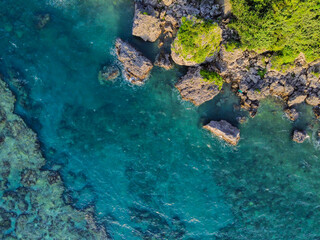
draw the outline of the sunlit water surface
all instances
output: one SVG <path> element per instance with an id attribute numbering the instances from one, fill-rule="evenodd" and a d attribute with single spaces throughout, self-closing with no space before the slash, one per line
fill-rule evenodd
<path id="1" fill-rule="evenodd" d="M 46 0 L 1 0 L 0 5 L 0 70 L 18 97 L 16 110 L 37 133 L 41 142 L 48 169 L 60 169 L 66 188 L 65 200 L 80 209 L 94 206 L 98 223 L 105 226 L 109 235 L 114 239 L 263 239 L 320 239 L 320 161 L 316 134 L 318 123 L 313 118 L 310 108 L 303 106 L 299 108 L 304 117 L 294 124 L 284 118 L 281 103 L 270 99 L 263 102 L 256 117 L 241 126 L 237 124 L 236 117 L 247 113 L 234 110 L 233 106 L 239 101 L 225 86 L 225 91 L 213 100 L 198 108 L 182 100 L 173 85 L 186 69 L 178 68 L 168 71 L 155 67 L 150 78 L 143 87 L 131 86 L 121 77 L 114 82 L 100 85 L 97 76 L 101 65 L 117 64 L 112 48 L 116 37 L 121 37 L 134 45 L 153 61 L 158 51 L 157 44 L 146 43 L 131 36 L 131 30 L 134 7 L 132 1 L 90 0 Z M 241 140 L 239 146 L 232 147 L 213 137 L 200 127 L 211 119 L 215 120 L 226 119 L 241 129 Z M 300 145 L 291 141 L 292 128 L 307 128 L 312 138 Z M 43 29 L 36 28 L 35 15 L 49 12 L 51 20 Z"/>

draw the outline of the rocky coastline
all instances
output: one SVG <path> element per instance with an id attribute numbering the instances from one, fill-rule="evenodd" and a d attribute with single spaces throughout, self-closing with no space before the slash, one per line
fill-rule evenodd
<path id="1" fill-rule="evenodd" d="M 191 102 L 198 106 L 216 96 L 220 91 L 214 83 L 205 82 L 199 73 L 200 68 L 217 73 L 223 78 L 225 83 L 230 84 L 234 92 L 240 99 L 240 107 L 248 111 L 252 118 L 257 114 L 259 106 L 261 100 L 269 96 L 277 97 L 283 100 L 286 106 L 284 110 L 287 117 L 292 121 L 298 120 L 299 114 L 296 109 L 297 104 L 305 103 L 312 106 L 317 119 L 320 115 L 320 83 L 319 79 L 320 67 L 320 61 L 307 63 L 305 56 L 301 54 L 296 59 L 293 67 L 284 71 L 273 70 L 271 61 L 272 53 L 268 52 L 259 53 L 235 48 L 227 50 L 226 43 L 238 38 L 237 33 L 228 27 L 232 11 L 230 1 L 226 0 L 215 1 L 211 0 L 202 1 L 166 0 L 159 1 L 153 0 L 135 0 L 135 11 L 133 27 L 133 35 L 141 38 L 145 41 L 153 42 L 157 40 L 161 53 L 157 58 L 155 65 L 168 69 L 172 68 L 172 62 L 189 67 L 187 74 L 177 81 L 176 87 L 180 92 L 183 99 Z M 182 21 L 182 17 L 196 16 L 202 19 L 218 23 L 221 30 L 222 39 L 220 45 L 219 50 L 203 63 L 190 62 L 180 58 L 172 48 L 173 43 L 177 37 L 177 33 Z M 171 52 L 167 49 L 171 45 Z"/>
<path id="2" fill-rule="evenodd" d="M 64 202 L 63 195 L 65 190 L 59 172 L 50 170 L 50 171 L 40 169 L 45 165 L 45 160 L 42 156 L 36 134 L 30 129 L 26 125 L 22 119 L 17 115 L 13 113 L 14 109 L 15 98 L 4 81 L 0 80 L 0 184 L 1 195 L 0 212 L 0 239 L 105 239 L 109 239 L 103 227 L 97 226 L 94 220 L 94 214 L 92 209 L 88 209 L 84 211 L 79 211 Z"/>

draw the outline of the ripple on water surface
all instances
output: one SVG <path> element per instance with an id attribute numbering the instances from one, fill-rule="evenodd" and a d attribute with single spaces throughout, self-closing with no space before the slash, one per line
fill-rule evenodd
<path id="1" fill-rule="evenodd" d="M 283 117 L 281 104 L 272 100 L 264 100 L 257 116 L 241 126 L 241 140 L 238 147 L 230 147 L 200 128 L 211 119 L 218 120 L 224 118 L 236 125 L 235 117 L 245 113 L 233 111 L 233 106 L 238 100 L 228 89 L 215 99 L 198 108 L 189 103 L 182 101 L 174 87 L 175 82 L 184 70 L 177 68 L 168 72 L 155 67 L 149 80 L 143 87 L 132 87 L 122 79 L 110 84 L 100 85 L 97 79 L 98 70 L 102 64 L 115 64 L 115 57 L 111 54 L 114 40 L 118 35 L 130 41 L 152 59 L 157 51 L 155 44 L 147 44 L 130 36 L 133 12 L 133 6 L 131 1 L 88 0 L 88 1 L 1 1 L 0 6 L 2 35 L 0 39 L 1 69 L 19 97 L 16 110 L 38 134 L 48 161 L 47 168 L 55 168 L 60 164 L 62 176 L 67 188 L 66 198 L 70 197 L 74 205 L 79 208 L 95 205 L 98 221 L 107 227 L 108 232 L 116 239 L 314 239 L 320 238 L 319 221 L 319 154 L 314 136 L 304 144 L 298 145 L 290 140 L 293 124 Z M 44 29 L 38 30 L 34 24 L 34 15 L 49 11 L 51 19 Z M 295 124 L 296 127 L 306 127 L 306 120 L 311 121 L 310 109 L 301 106 L 305 117 Z M 318 123 L 312 122 L 315 127 L 309 126 L 309 133 L 314 132 Z M 23 81 L 18 86 L 13 78 Z"/>

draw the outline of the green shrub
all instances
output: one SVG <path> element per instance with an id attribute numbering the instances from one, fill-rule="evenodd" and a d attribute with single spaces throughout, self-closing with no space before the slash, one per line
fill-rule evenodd
<path id="1" fill-rule="evenodd" d="M 264 77 L 267 71 L 266 69 L 260 69 L 258 70 L 258 74 L 262 80 L 263 78 L 264 80 Z"/>
<path id="2" fill-rule="evenodd" d="M 177 36 L 172 46 L 172 51 L 174 51 L 184 59 L 184 60 L 194 62 L 199 64 L 205 61 L 207 57 L 212 56 L 219 48 L 220 43 L 222 38 L 221 35 L 221 30 L 217 23 L 206 21 L 192 17 L 187 18 L 183 16 L 181 26 L 178 31 Z"/>
<path id="3" fill-rule="evenodd" d="M 217 73 L 213 71 L 209 71 L 205 70 L 201 69 L 203 70 L 200 70 L 200 74 L 203 78 L 205 81 L 216 84 L 218 86 L 219 90 L 221 90 L 224 82 L 223 78 Z"/>
<path id="4" fill-rule="evenodd" d="M 232 4 L 233 14 L 237 18 L 228 25 L 237 30 L 241 38 L 242 47 L 250 50 L 254 50 L 258 52 L 272 51 L 274 54 L 271 60 L 273 67 L 280 70 L 292 66 L 295 58 L 302 52 L 306 57 L 307 61 L 310 62 L 320 58 L 320 0 L 231 0 Z"/>

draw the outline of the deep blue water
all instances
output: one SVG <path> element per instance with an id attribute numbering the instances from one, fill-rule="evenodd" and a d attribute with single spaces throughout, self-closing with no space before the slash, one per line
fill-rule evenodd
<path id="1" fill-rule="evenodd" d="M 69 0 L 19 0 L 13 1 L 1 0 L 0 5 L 0 70 L 18 98 L 16 110 L 38 134 L 49 169 L 60 169 L 66 188 L 65 199 L 79 209 L 94 206 L 98 223 L 104 225 L 113 239 L 259 239 L 320 239 L 320 157 L 316 134 L 318 123 L 313 117 L 310 108 L 305 106 L 298 107 L 303 116 L 297 123 L 291 123 L 283 115 L 281 102 L 271 98 L 263 101 L 256 117 L 241 126 L 241 138 L 239 146 L 232 147 L 217 139 L 201 128 L 203 124 L 211 120 L 225 119 L 236 125 L 236 117 L 247 113 L 234 110 L 233 105 L 238 103 L 238 99 L 231 93 L 226 85 L 222 94 L 198 108 L 181 99 L 173 85 L 186 69 L 176 67 L 171 72 L 154 67 L 150 78 L 143 87 L 132 86 L 121 77 L 112 83 L 100 85 L 97 76 L 102 65 L 118 64 L 112 51 L 115 38 L 120 36 L 134 45 L 153 61 L 158 50 L 156 44 L 146 43 L 131 36 L 133 4 L 130 0 Z M 293 143 L 290 139 L 293 128 L 307 128 L 311 139 L 302 144 Z M 35 16 L 40 13 L 50 13 L 50 21 L 42 30 L 35 26 Z"/>

